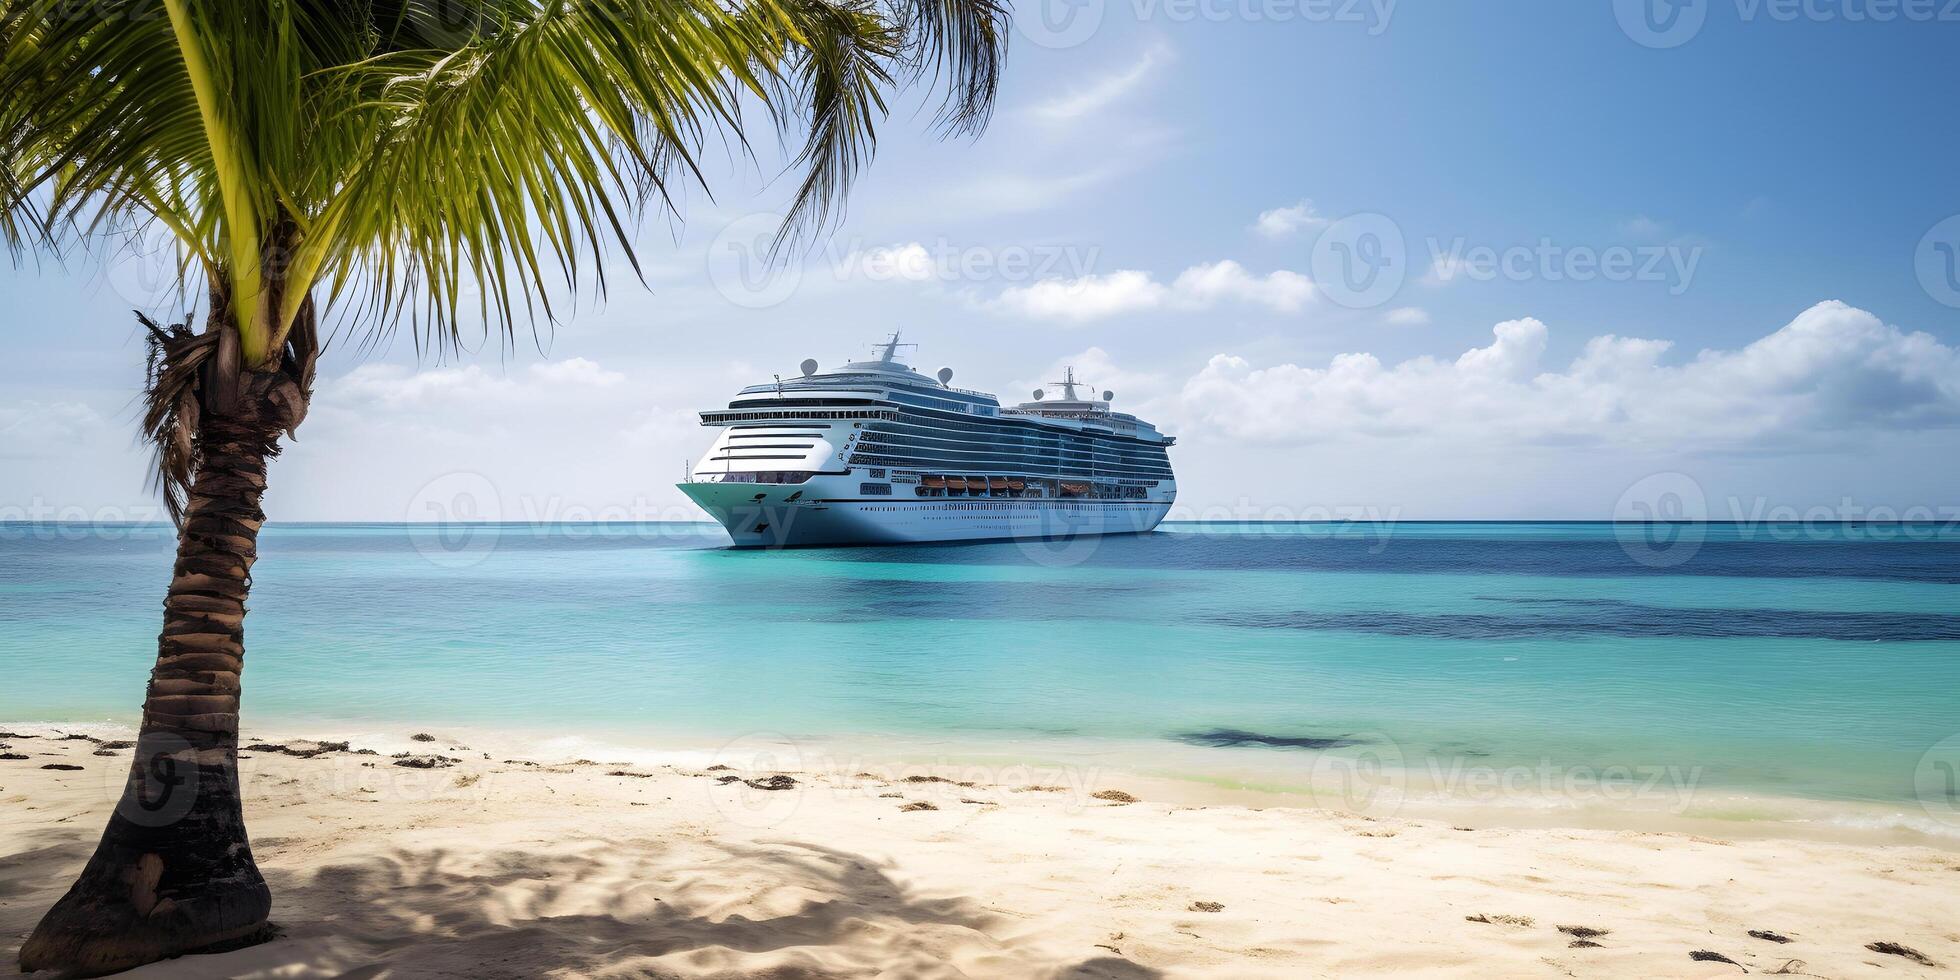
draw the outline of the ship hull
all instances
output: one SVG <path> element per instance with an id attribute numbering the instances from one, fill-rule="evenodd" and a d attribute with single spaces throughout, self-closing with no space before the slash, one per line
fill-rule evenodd
<path id="1" fill-rule="evenodd" d="M 736 547 L 753 548 L 910 544 L 996 540 L 1067 540 L 1152 531 L 1164 519 L 1172 501 L 1008 498 L 826 498 L 806 486 L 726 483 L 681 483 L 678 487 L 724 527 Z"/>

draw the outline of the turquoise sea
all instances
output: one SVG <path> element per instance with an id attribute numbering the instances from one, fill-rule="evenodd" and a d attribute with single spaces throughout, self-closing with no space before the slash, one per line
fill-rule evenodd
<path id="1" fill-rule="evenodd" d="M 766 552 L 729 550 L 713 525 L 270 525 L 264 533 L 248 630 L 247 729 L 285 724 L 347 729 L 430 726 L 579 735 L 614 742 L 707 744 L 764 731 L 790 738 L 1061 758 L 1110 752 L 1141 770 L 1283 791 L 1321 776 L 1396 770 L 1431 791 L 1614 802 L 1600 787 L 1693 785 L 1700 801 L 1761 797 L 1898 807 L 1931 833 L 1949 828 L 1960 737 L 1960 529 L 1929 525 L 1172 524 L 1152 535 L 1101 540 Z M 174 542 L 167 528 L 0 524 L 0 721 L 134 722 L 150 662 Z"/>

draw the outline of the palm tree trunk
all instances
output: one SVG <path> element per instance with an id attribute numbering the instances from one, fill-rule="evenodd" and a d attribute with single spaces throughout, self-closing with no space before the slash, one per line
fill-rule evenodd
<path id="1" fill-rule="evenodd" d="M 271 895 L 253 859 L 242 816 L 237 761 L 240 679 L 244 650 L 243 625 L 268 467 L 287 421 L 277 401 L 266 397 L 284 377 L 276 372 L 245 372 L 234 379 L 236 398 L 207 399 L 197 430 L 199 463 L 189 492 L 155 665 L 147 688 L 140 734 L 125 789 L 96 850 L 72 888 L 46 915 L 18 954 L 22 970 L 51 969 L 89 975 L 116 971 L 188 952 L 249 943 L 267 931 Z"/>

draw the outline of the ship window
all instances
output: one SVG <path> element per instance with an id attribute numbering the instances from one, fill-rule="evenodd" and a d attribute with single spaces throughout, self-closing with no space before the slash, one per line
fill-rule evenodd
<path id="1" fill-rule="evenodd" d="M 860 484 L 860 494 L 870 496 L 889 496 L 893 493 L 891 484 L 880 482 L 865 482 Z"/>
<path id="2" fill-rule="evenodd" d="M 883 468 L 874 468 L 869 471 L 869 476 L 874 479 L 884 479 L 886 476 L 886 470 Z"/>
<path id="3" fill-rule="evenodd" d="M 814 473 L 807 471 L 759 471 L 757 472 L 731 472 L 723 475 L 723 482 L 766 484 L 799 484 L 807 481 Z"/>

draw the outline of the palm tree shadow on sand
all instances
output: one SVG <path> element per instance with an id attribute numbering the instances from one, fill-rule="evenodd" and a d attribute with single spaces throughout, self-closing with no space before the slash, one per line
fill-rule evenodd
<path id="1" fill-rule="evenodd" d="M 399 849 L 294 873 L 277 856 L 297 840 L 258 841 L 278 898 L 273 917 L 283 934 L 268 943 L 214 956 L 193 956 L 151 965 L 132 975 L 158 977 L 253 974 L 362 980 L 440 974 L 486 977 L 585 976 L 721 976 L 810 977 L 1013 975 L 1078 980 L 1150 980 L 1163 974 L 1117 956 L 1057 957 L 999 937 L 1020 932 L 1019 921 L 986 910 L 970 897 L 930 898 L 914 894 L 866 856 L 802 842 L 650 841 L 583 840 L 537 852 L 506 849 L 467 852 Z M 0 873 L 0 934 L 17 943 L 90 850 L 80 830 L 71 835 L 46 835 L 7 858 Z"/>

